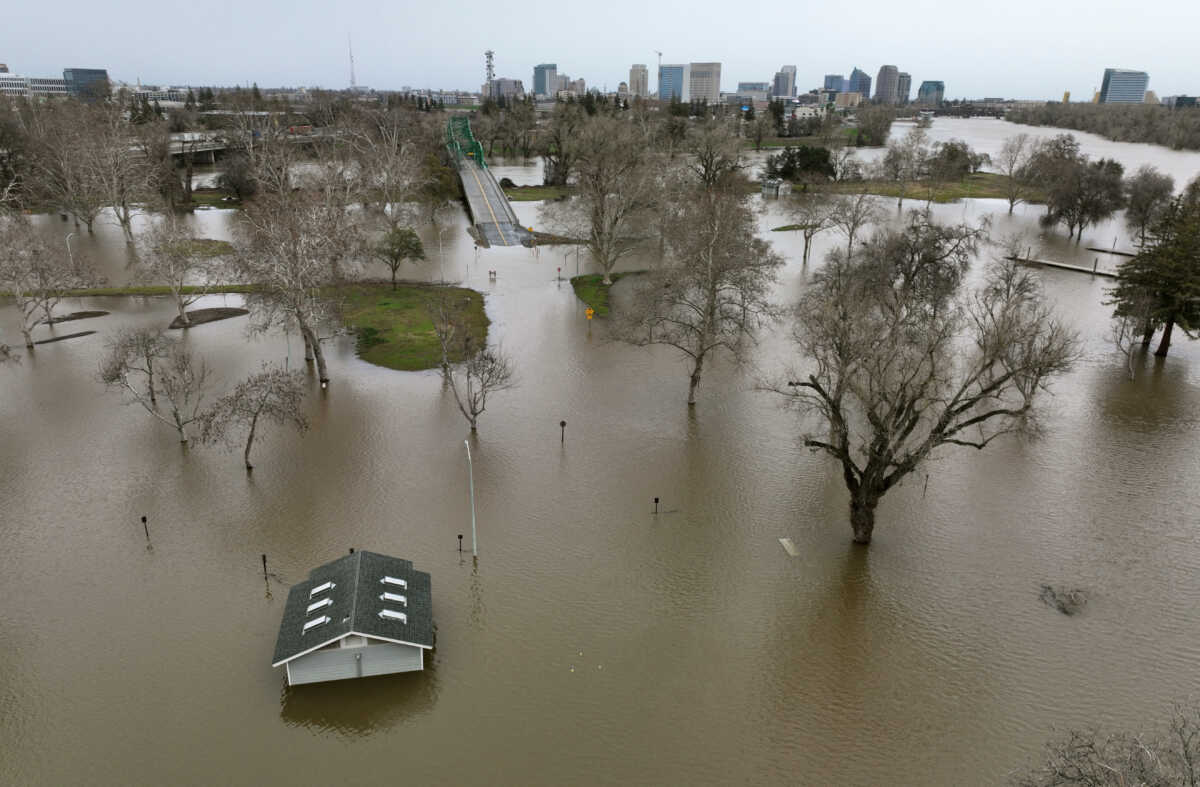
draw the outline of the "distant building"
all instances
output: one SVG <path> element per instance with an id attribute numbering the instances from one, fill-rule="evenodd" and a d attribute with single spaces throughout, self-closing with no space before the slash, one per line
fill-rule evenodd
<path id="1" fill-rule="evenodd" d="M 898 83 L 898 77 L 899 73 L 897 67 L 893 65 L 882 65 L 879 70 L 876 81 L 876 90 L 874 98 L 879 103 L 892 105 L 897 103 Z"/>
<path id="2" fill-rule="evenodd" d="M 646 64 L 635 64 L 631 66 L 629 78 L 629 92 L 632 97 L 646 97 L 649 95 L 648 78 L 648 70 Z"/>
<path id="3" fill-rule="evenodd" d="M 578 97 L 584 96 L 587 92 L 586 83 L 583 77 L 570 82 L 567 88 L 568 90 Z"/>
<path id="4" fill-rule="evenodd" d="M 738 82 L 736 94 L 741 97 L 757 100 L 767 100 L 770 96 L 770 92 L 772 88 L 772 84 L 767 82 Z"/>
<path id="5" fill-rule="evenodd" d="M 629 91 L 628 84 L 623 81 L 619 83 L 617 90 L 617 96 L 621 99 L 625 99 L 629 97 Z"/>
<path id="6" fill-rule="evenodd" d="M 1099 103 L 1105 104 L 1112 103 L 1143 103 L 1149 80 L 1148 72 L 1111 68 L 1105 68 L 1101 89 L 1099 93 Z"/>
<path id="7" fill-rule="evenodd" d="M 415 570 L 411 561 L 360 550 L 311 570 L 307 579 L 291 587 L 284 609 L 271 666 L 285 666 L 289 685 L 293 685 L 423 670 L 425 650 L 431 650 L 434 643 L 430 574 Z"/>
<path id="8" fill-rule="evenodd" d="M 522 80 L 518 79 L 504 78 L 495 78 L 491 85 L 491 98 L 503 98 L 507 99 L 524 97 L 524 90 Z M 484 84 L 482 92 L 488 96 L 488 85 Z"/>
<path id="9" fill-rule="evenodd" d="M 721 74 L 721 62 L 703 62 L 701 63 L 690 63 L 689 84 L 689 100 L 704 100 L 711 104 L 719 103 Z"/>
<path id="10" fill-rule="evenodd" d="M 939 106 L 944 100 L 945 87 L 943 81 L 937 81 L 927 80 L 922 82 L 918 90 L 917 97 L 917 103 L 927 106 Z"/>
<path id="11" fill-rule="evenodd" d="M 785 65 L 775 74 L 772 85 L 772 97 L 781 97 L 790 98 L 795 96 L 796 92 L 796 66 L 792 65 Z"/>
<path id="12" fill-rule="evenodd" d="M 109 78 L 106 69 L 93 69 L 71 68 L 63 70 L 63 77 L 70 95 L 80 100 L 92 100 L 100 98 L 107 98 L 109 94 Z"/>
<path id="13" fill-rule="evenodd" d="M 1167 107 L 1174 109 L 1183 108 L 1193 108 L 1197 106 L 1197 98 L 1193 96 L 1178 95 L 1163 97 L 1162 104 Z"/>
<path id="14" fill-rule="evenodd" d="M 9 73 L 9 70 L 6 64 L 2 63 L 0 63 L 0 74 L 5 74 Z"/>
<path id="15" fill-rule="evenodd" d="M 900 72 L 898 76 L 897 99 L 896 103 L 902 105 L 908 105 L 910 98 L 912 80 L 910 74 L 906 72 Z"/>
<path id="16" fill-rule="evenodd" d="M 854 108 L 860 105 L 862 98 L 862 94 L 855 92 L 841 92 L 836 95 L 834 102 L 835 108 L 842 109 Z"/>
<path id="17" fill-rule="evenodd" d="M 660 101 L 669 101 L 674 98 L 684 101 L 689 101 L 689 66 L 685 64 L 665 64 L 660 67 L 659 75 L 658 96 Z"/>
<path id="18" fill-rule="evenodd" d="M 838 92 L 844 92 L 846 89 L 846 80 L 841 74 L 827 74 L 824 77 L 823 89 L 827 91 Z"/>
<path id="19" fill-rule="evenodd" d="M 870 76 L 857 67 L 852 70 L 847 87 L 847 91 L 857 93 L 865 97 L 871 96 L 871 87 L 872 81 Z"/>
<path id="20" fill-rule="evenodd" d="M 1154 105 L 1158 105 L 1161 103 L 1155 92 L 1156 91 L 1148 90 L 1145 92 L 1144 103 Z"/>
<path id="21" fill-rule="evenodd" d="M 545 63 L 534 66 L 532 89 L 535 96 L 547 96 L 552 95 L 556 86 L 557 70 L 557 65 L 553 63 Z"/>

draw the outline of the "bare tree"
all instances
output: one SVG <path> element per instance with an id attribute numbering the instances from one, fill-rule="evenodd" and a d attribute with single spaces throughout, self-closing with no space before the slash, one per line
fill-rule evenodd
<path id="1" fill-rule="evenodd" d="M 773 316 L 768 294 L 783 260 L 756 234 L 756 222 L 745 195 L 735 187 L 707 189 L 700 187 L 685 197 L 679 217 L 667 231 L 668 256 L 664 265 L 654 271 L 636 297 L 623 329 L 617 332 L 626 340 L 639 345 L 664 344 L 677 350 L 690 361 L 688 405 L 693 407 L 705 362 L 712 355 L 723 349 L 739 358 L 759 327 Z"/>
<path id="2" fill-rule="evenodd" d="M 836 203 L 813 192 L 804 192 L 788 203 L 785 210 L 792 220 L 794 229 L 802 233 L 804 244 L 802 261 L 805 266 L 809 260 L 812 241 L 819 234 L 833 227 L 833 213 L 837 209 Z"/>
<path id="3" fill-rule="evenodd" d="M 882 213 L 874 197 L 864 190 L 836 198 L 830 208 L 829 221 L 832 227 L 847 238 L 847 256 L 852 254 L 855 241 L 865 227 L 881 220 Z"/>
<path id="4" fill-rule="evenodd" d="M 706 188 L 713 188 L 744 168 L 745 164 L 742 158 L 741 141 L 737 136 L 735 127 L 723 120 L 712 119 L 703 123 L 690 138 L 689 149 L 693 157 L 687 166 Z"/>
<path id="5" fill-rule="evenodd" d="M 37 324 L 39 311 L 45 323 L 52 323 L 54 306 L 72 289 L 82 284 L 83 278 L 69 263 L 66 255 L 59 255 L 51 252 L 38 234 L 24 217 L 16 216 L 5 218 L 0 215 L 0 289 L 12 294 L 20 319 L 20 329 L 27 348 L 33 348 L 32 330 Z"/>
<path id="6" fill-rule="evenodd" d="M 140 240 L 138 256 L 142 266 L 142 277 L 156 284 L 166 284 L 176 305 L 179 321 L 185 328 L 190 326 L 187 308 L 207 294 L 221 268 L 220 256 L 223 244 L 214 244 L 192 237 L 189 226 L 169 212 L 155 227 Z"/>
<path id="7" fill-rule="evenodd" d="M 575 161 L 575 144 L 577 136 L 588 120 L 582 107 L 577 104 L 557 103 L 555 107 L 549 123 L 542 131 L 540 151 L 544 161 L 544 185 L 566 185 L 574 173 Z"/>
<path id="8" fill-rule="evenodd" d="M 133 243 L 132 221 L 150 187 L 150 168 L 143 151 L 131 142 L 129 125 L 124 121 L 119 106 L 106 106 L 96 110 L 99 114 L 92 131 L 95 135 L 95 147 L 91 161 L 91 175 L 106 203 L 111 209 L 128 242 Z"/>
<path id="9" fill-rule="evenodd" d="M 546 222 L 568 236 L 584 239 L 584 244 L 603 271 L 605 284 L 612 284 L 611 273 L 618 262 L 633 251 L 645 239 L 646 230 L 643 224 L 656 198 L 656 180 L 650 155 L 636 128 L 621 118 L 597 116 L 581 128 L 575 143 L 577 181 L 576 194 L 570 199 L 546 203 L 542 208 L 542 215 Z"/>
<path id="10" fill-rule="evenodd" d="M 459 311 L 452 306 L 448 292 L 441 292 L 426 301 L 442 351 L 441 367 L 443 378 L 450 388 L 458 407 L 470 425 L 471 431 L 477 431 L 477 419 L 485 411 L 489 395 L 515 387 L 516 381 L 511 361 L 501 348 L 478 347 Z M 460 364 L 453 361 L 456 357 L 465 358 Z"/>
<path id="11" fill-rule="evenodd" d="M 1026 199 L 1033 182 L 1033 175 L 1030 164 L 1036 149 L 1036 144 L 1027 133 L 1019 133 L 1004 140 L 1002 147 L 994 162 L 1000 173 L 1005 179 L 1006 198 L 1009 204 L 1009 214 L 1013 213 L 1015 205 Z"/>
<path id="12" fill-rule="evenodd" d="M 101 362 L 98 376 L 107 387 L 125 390 L 132 398 L 131 403 L 139 404 L 154 417 L 177 430 L 181 444 L 189 441 L 188 428 L 199 421 L 209 381 L 209 371 L 203 359 L 195 360 L 186 348 L 158 332 L 142 329 L 122 331 L 109 345 L 108 352 Z M 159 397 L 165 402 L 165 414 L 158 406 Z"/>
<path id="13" fill-rule="evenodd" d="M 352 192 L 336 172 L 328 178 L 302 190 L 285 194 L 264 194 L 245 212 L 244 245 L 235 262 L 243 279 L 259 286 L 254 295 L 255 313 L 251 323 L 253 330 L 266 330 L 275 325 L 296 325 L 304 341 L 306 359 L 316 361 L 320 381 L 327 384 L 329 377 L 321 342 L 321 328 L 336 326 L 336 307 L 330 298 L 329 288 L 340 280 L 343 265 L 360 244 L 359 226 L 346 208 Z"/>
<path id="14" fill-rule="evenodd" d="M 834 170 L 834 180 L 838 182 L 861 180 L 863 176 L 862 164 L 857 157 L 855 148 L 843 146 L 836 149 L 830 160 Z"/>
<path id="15" fill-rule="evenodd" d="M 1200 783 L 1200 707 L 1176 704 L 1173 709 L 1165 731 L 1147 734 L 1116 733 L 1108 734 L 1095 730 L 1072 730 L 1063 737 L 1048 744 L 1044 762 L 1039 766 L 1015 777 L 1012 783 L 1020 787 L 1197 787 Z"/>
<path id="16" fill-rule="evenodd" d="M 1013 263 L 996 262 L 982 286 L 973 292 L 963 292 L 964 273 L 984 236 L 982 229 L 938 226 L 926 214 L 914 213 L 903 230 L 882 230 L 850 258 L 835 250 L 797 307 L 796 341 L 808 363 L 775 389 L 821 424 L 823 435 L 807 434 L 805 444 L 838 460 L 850 498 L 850 522 L 855 543 L 870 543 L 878 501 L 942 446 L 953 445 L 983 449 L 997 437 L 1032 427 L 1036 397 L 1052 377 L 1068 369 L 1076 355 L 1076 338 L 1050 312 L 1034 278 Z"/>
<path id="17" fill-rule="evenodd" d="M 896 183 L 898 188 L 898 208 L 902 208 L 909 185 L 917 180 L 922 176 L 929 153 L 929 148 L 927 143 L 928 135 L 924 128 L 918 126 L 913 128 L 900 140 L 889 143 L 885 154 L 880 164 L 880 171 L 883 177 Z"/>
<path id="18" fill-rule="evenodd" d="M 105 197 L 93 168 L 95 159 L 99 154 L 97 129 L 99 114 L 95 109 L 73 101 L 42 103 L 31 107 L 28 116 L 28 133 L 31 143 L 31 160 L 32 189 L 36 196 L 73 216 L 76 224 L 84 223 L 89 233 L 93 232 L 95 220 L 105 204 Z"/>
<path id="19" fill-rule="evenodd" d="M 357 111 L 345 139 L 353 149 L 357 164 L 357 172 L 362 181 L 360 188 L 365 203 L 378 201 L 391 228 L 397 227 L 408 218 L 410 203 L 414 202 L 426 179 L 426 173 L 422 166 L 423 150 L 417 113 L 398 108 L 386 111 Z"/>
<path id="20" fill-rule="evenodd" d="M 243 456 L 247 472 L 254 468 L 249 458 L 260 420 L 281 426 L 290 425 L 302 433 L 308 429 L 308 422 L 302 411 L 303 400 L 306 393 L 303 374 L 264 364 L 262 370 L 239 383 L 233 391 L 219 399 L 201 418 L 201 440 L 206 443 L 221 442 L 230 445 L 244 431 L 245 437 Z"/>

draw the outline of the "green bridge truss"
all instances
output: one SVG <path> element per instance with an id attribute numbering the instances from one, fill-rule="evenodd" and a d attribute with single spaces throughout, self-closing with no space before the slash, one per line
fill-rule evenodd
<path id="1" fill-rule="evenodd" d="M 447 148 L 457 164 L 468 157 L 486 170 L 487 167 L 482 146 L 474 137 L 467 116 L 457 115 L 449 119 L 446 132 Z"/>

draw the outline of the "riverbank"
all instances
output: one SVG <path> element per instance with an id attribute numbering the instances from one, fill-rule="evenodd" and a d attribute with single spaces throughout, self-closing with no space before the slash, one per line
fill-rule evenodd
<path id="1" fill-rule="evenodd" d="M 612 284 L 604 284 L 602 274 L 588 274 L 572 277 L 570 281 L 577 297 L 589 307 L 593 309 L 595 317 L 607 317 L 609 313 L 609 291 L 612 285 L 624 277 L 641 274 L 646 271 L 630 271 L 611 274 Z"/>
<path id="2" fill-rule="evenodd" d="M 1007 176 L 995 173 L 980 172 L 969 175 L 961 181 L 952 183 L 909 182 L 904 188 L 904 198 L 917 202 L 932 201 L 938 203 L 948 203 L 966 199 L 1007 199 Z M 878 180 L 865 180 L 828 183 L 819 187 L 819 193 L 845 194 L 866 193 L 884 197 L 899 198 L 902 186 L 894 181 Z M 1044 203 L 1046 197 L 1038 191 L 1030 190 L 1023 202 L 1039 204 Z"/>

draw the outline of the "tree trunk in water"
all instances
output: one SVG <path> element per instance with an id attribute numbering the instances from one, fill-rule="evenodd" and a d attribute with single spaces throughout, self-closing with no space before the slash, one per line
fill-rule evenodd
<path id="1" fill-rule="evenodd" d="M 23 337 L 25 341 L 25 347 L 30 350 L 34 349 L 34 344 L 30 330 L 22 326 L 21 330 Z"/>
<path id="2" fill-rule="evenodd" d="M 306 362 L 310 362 L 314 361 L 312 347 L 310 342 L 308 333 L 305 328 L 301 327 L 301 333 L 304 344 L 304 357 Z"/>
<path id="3" fill-rule="evenodd" d="M 877 501 L 868 497 L 862 500 L 857 496 L 852 496 L 850 504 L 850 515 L 853 534 L 853 543 L 865 545 L 870 543 L 875 522 L 875 510 Z"/>
<path id="4" fill-rule="evenodd" d="M 181 302 L 183 301 L 177 301 L 177 306 L 179 314 L 179 318 L 181 323 L 184 328 L 190 327 L 190 321 L 187 315 L 186 309 L 186 305 Z"/>
<path id="5" fill-rule="evenodd" d="M 309 344 L 316 361 L 319 381 L 322 383 L 327 383 L 329 379 L 324 355 L 318 339 L 311 329 L 306 327 L 302 329 L 306 332 Z"/>
<path id="6" fill-rule="evenodd" d="M 1141 345 L 1144 349 L 1149 348 L 1152 340 L 1155 328 L 1154 323 L 1147 319 L 1143 332 L 1141 343 Z"/>
<path id="7" fill-rule="evenodd" d="M 703 355 L 696 360 L 690 379 L 688 401 L 688 406 L 691 407 L 695 405 L 695 393 L 700 383 L 703 364 Z"/>
<path id="8" fill-rule="evenodd" d="M 189 153 L 185 156 L 186 167 L 183 188 L 185 206 L 190 210 L 192 206 L 192 181 L 194 168 L 193 159 L 193 154 Z"/>
<path id="9" fill-rule="evenodd" d="M 250 461 L 250 453 L 255 434 L 258 414 L 256 413 L 252 419 L 244 452 L 244 460 L 247 471 L 251 471 L 253 467 Z"/>
<path id="10" fill-rule="evenodd" d="M 808 264 L 812 237 L 806 234 L 804 236 L 804 247 L 802 261 L 803 266 Z"/>
<path id="11" fill-rule="evenodd" d="M 1174 324 L 1174 320 L 1170 319 L 1166 322 L 1159 345 L 1155 353 L 1155 357 L 1166 357 L 1168 353 Z"/>

